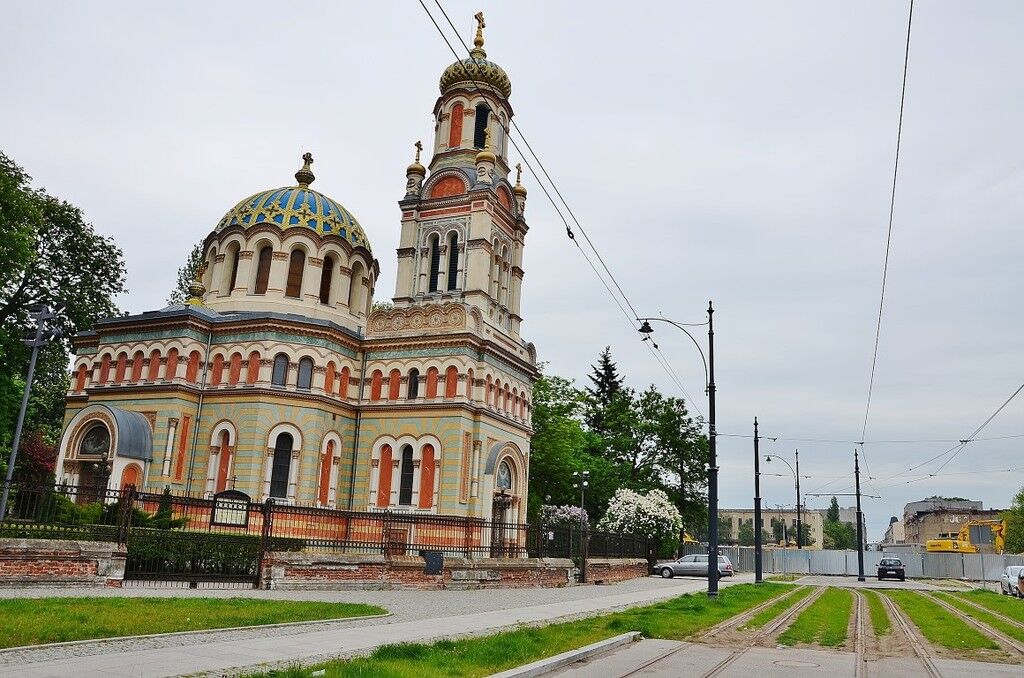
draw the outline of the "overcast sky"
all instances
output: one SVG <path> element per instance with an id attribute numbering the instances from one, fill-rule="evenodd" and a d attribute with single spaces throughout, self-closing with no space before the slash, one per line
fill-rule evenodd
<path id="1" fill-rule="evenodd" d="M 443 4 L 469 41 L 474 11 L 485 9 L 488 55 L 510 73 L 516 119 L 641 315 L 662 313 L 683 322 L 701 322 L 709 298 L 715 302 L 719 431 L 747 435 L 757 414 L 763 434 L 785 437 L 761 449 L 790 456 L 799 447 L 805 492 L 852 471 L 852 443 L 797 442 L 791 438 L 859 440 L 864 414 L 886 233 L 907 15 L 905 2 L 664 3 L 447 2 Z M 133 313 L 161 307 L 188 252 L 236 201 L 259 190 L 290 184 L 303 150 L 314 152 L 317 189 L 342 202 L 362 222 L 382 267 L 377 299 L 392 295 L 404 173 L 417 138 L 429 145 L 438 77 L 453 58 L 416 0 L 389 2 L 7 3 L 0 29 L 0 146 L 52 193 L 79 205 L 100 232 L 113 236 L 124 250 L 130 293 L 119 302 Z M 1021 123 L 1024 4 L 922 1 L 915 8 L 901 164 L 874 398 L 867 440 L 964 439 L 1024 381 L 1022 262 L 1024 258 L 1024 135 Z M 532 177 L 523 178 L 529 190 L 523 337 L 535 343 L 550 372 L 584 381 L 589 364 L 607 343 L 631 385 L 679 392 L 590 271 Z M 1003 508 L 1024 481 L 1024 473 L 979 469 L 1024 469 L 1024 437 L 974 442 L 936 478 L 907 485 L 889 477 L 952 446 L 942 442 L 867 444 L 873 499 L 864 503 L 872 540 L 908 501 L 932 494 L 961 495 Z M 751 440 L 724 436 L 720 439 L 721 507 L 752 505 Z M 708 412 L 699 357 L 684 335 L 662 325 L 655 335 L 701 412 Z M 1003 411 L 979 437 L 1024 435 L 1024 394 Z M 794 502 L 791 478 L 766 476 L 761 485 L 765 506 Z M 844 478 L 824 490 L 850 491 Z"/>

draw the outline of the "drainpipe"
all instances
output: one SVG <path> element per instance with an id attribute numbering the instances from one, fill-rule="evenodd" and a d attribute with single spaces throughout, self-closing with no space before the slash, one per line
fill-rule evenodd
<path id="1" fill-rule="evenodd" d="M 186 486 L 186 495 L 191 491 L 192 481 L 200 422 L 203 406 L 209 366 L 209 358 L 212 341 L 212 324 L 207 335 L 206 351 L 203 357 L 204 363 L 199 396 L 193 430 L 193 434 Z"/>
<path id="2" fill-rule="evenodd" d="M 368 357 L 368 352 L 364 347 L 362 358 L 362 363 L 360 373 L 357 407 L 355 415 L 350 472 L 350 479 L 348 495 L 348 510 L 352 510 L 354 503 L 354 490 L 356 463 L 361 423 L 361 417 L 362 413 L 361 409 L 363 398 L 365 379 L 365 374 Z"/>

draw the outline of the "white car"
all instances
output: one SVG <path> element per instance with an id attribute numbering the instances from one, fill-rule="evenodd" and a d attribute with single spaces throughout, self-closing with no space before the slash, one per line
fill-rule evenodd
<path id="1" fill-rule="evenodd" d="M 1018 587 L 1018 578 L 1024 575 L 1024 566 L 1007 566 L 1002 573 L 1000 581 L 1000 589 L 1002 594 L 1015 596 L 1020 595 Z"/>

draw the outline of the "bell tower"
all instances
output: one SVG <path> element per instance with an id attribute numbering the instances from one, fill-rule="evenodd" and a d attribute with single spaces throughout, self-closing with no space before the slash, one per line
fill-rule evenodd
<path id="1" fill-rule="evenodd" d="M 407 167 L 406 195 L 400 202 L 402 221 L 394 302 L 398 307 L 457 302 L 478 308 L 485 323 L 503 334 L 518 338 L 521 324 L 520 303 L 523 277 L 522 258 L 527 226 L 524 216 L 527 190 L 521 185 L 521 168 L 517 166 L 514 186 L 511 182 L 507 153 L 507 132 L 513 113 L 509 100 L 512 85 L 504 69 L 488 59 L 484 46 L 484 17 L 478 12 L 474 47 L 469 57 L 450 65 L 440 76 L 440 95 L 434 106 L 434 151 L 426 168 L 420 161 L 422 142 L 415 142 L 415 160 Z"/>

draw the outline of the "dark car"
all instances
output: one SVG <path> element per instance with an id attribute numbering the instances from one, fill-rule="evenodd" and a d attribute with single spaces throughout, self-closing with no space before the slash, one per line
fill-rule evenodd
<path id="1" fill-rule="evenodd" d="M 906 575 L 905 570 L 905 566 L 899 558 L 889 557 L 883 557 L 879 563 L 877 571 L 877 579 L 881 580 L 889 578 L 905 581 Z"/>

